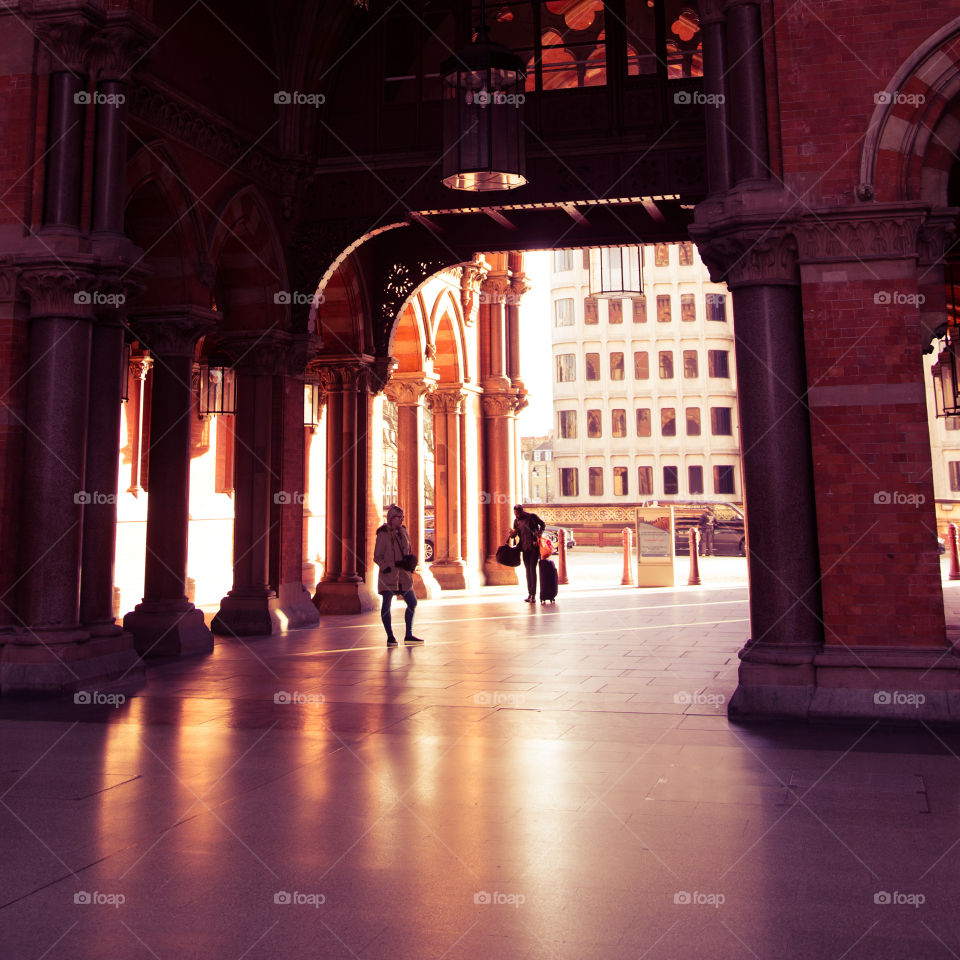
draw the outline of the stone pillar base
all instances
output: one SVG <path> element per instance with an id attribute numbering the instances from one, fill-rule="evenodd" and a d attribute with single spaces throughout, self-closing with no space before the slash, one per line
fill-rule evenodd
<path id="1" fill-rule="evenodd" d="M 310 594 L 301 583 L 280 584 L 276 606 L 277 612 L 281 620 L 286 619 L 285 628 L 290 629 L 296 629 L 316 626 L 319 621 L 319 614 L 317 609 L 314 605 Z"/>
<path id="2" fill-rule="evenodd" d="M 483 576 L 485 585 L 489 586 L 498 585 L 508 585 L 515 586 L 521 583 L 518 571 L 524 570 L 522 566 L 515 568 L 503 566 L 493 558 L 486 558 L 483 565 Z"/>
<path id="3" fill-rule="evenodd" d="M 277 612 L 277 597 L 272 591 L 255 595 L 233 595 L 232 591 L 221 600 L 220 609 L 212 621 L 210 628 L 215 635 L 238 637 L 245 636 L 267 636 L 282 630 L 285 624 Z"/>
<path id="4" fill-rule="evenodd" d="M 320 615 L 353 614 L 380 609 L 380 600 L 363 581 L 350 582 L 328 581 L 320 581 L 313 602 Z"/>
<path id="5" fill-rule="evenodd" d="M 429 570 L 442 590 L 460 590 L 468 588 L 468 579 L 465 561 L 458 560 L 456 561 L 436 561 L 430 565 Z"/>
<path id="6" fill-rule="evenodd" d="M 174 601 L 144 601 L 124 617 L 123 628 L 133 634 L 137 652 L 144 658 L 171 657 L 181 657 L 212 652 L 213 646 L 213 635 L 205 624 L 203 613 L 185 599 Z"/>
<path id="7" fill-rule="evenodd" d="M 960 657 L 955 650 L 940 648 L 858 648 L 827 647 L 806 665 L 742 662 L 740 669 L 740 682 L 728 708 L 730 717 L 789 718 L 826 721 L 843 720 L 863 720 L 901 722 L 960 722 Z"/>
<path id="8" fill-rule="evenodd" d="M 437 598 L 441 591 L 441 587 L 428 566 L 421 564 L 413 575 L 413 589 L 417 598 L 431 600 Z"/>
<path id="9" fill-rule="evenodd" d="M 62 631 L 41 631 L 35 634 L 15 633 L 0 636 L 0 694 L 23 693 L 60 693 L 88 687 L 93 683 L 122 679 L 140 680 L 144 674 L 144 666 L 134 647 L 134 637 L 119 630 L 115 635 L 92 637 L 84 630 Z"/>

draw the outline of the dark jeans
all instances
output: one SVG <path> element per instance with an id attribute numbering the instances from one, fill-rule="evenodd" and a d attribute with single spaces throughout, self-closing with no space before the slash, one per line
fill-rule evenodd
<path id="1" fill-rule="evenodd" d="M 526 571 L 527 589 L 529 596 L 535 596 L 537 589 L 537 571 L 540 558 L 539 547 L 534 547 L 522 552 L 523 563 Z"/>
<path id="2" fill-rule="evenodd" d="M 700 556 L 712 556 L 714 552 L 714 532 L 712 528 L 701 530 L 700 543 Z"/>
<path id="3" fill-rule="evenodd" d="M 403 598 L 406 603 L 405 618 L 406 636 L 412 635 L 412 628 L 417 600 L 414 592 L 411 588 L 403 594 Z M 391 605 L 394 594 L 385 592 L 381 594 L 382 599 L 381 618 L 388 637 L 393 636 L 391 620 Z"/>

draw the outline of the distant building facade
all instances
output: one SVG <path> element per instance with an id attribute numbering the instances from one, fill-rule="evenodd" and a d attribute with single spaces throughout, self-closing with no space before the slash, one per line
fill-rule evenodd
<path id="1" fill-rule="evenodd" d="M 555 496 L 555 479 L 553 465 L 553 445 L 554 437 L 552 433 L 545 437 L 521 437 L 521 498 L 524 503 L 552 503 Z"/>
<path id="2" fill-rule="evenodd" d="M 590 297 L 588 250 L 555 250 L 551 267 L 555 503 L 608 503 L 671 499 L 742 502 L 742 493 L 732 305 L 725 285 L 712 283 L 693 243 L 643 245 L 643 295 L 613 299 Z"/>

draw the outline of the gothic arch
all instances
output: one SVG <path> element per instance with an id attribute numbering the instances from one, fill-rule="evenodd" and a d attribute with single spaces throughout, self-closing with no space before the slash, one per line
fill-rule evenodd
<path id="1" fill-rule="evenodd" d="M 445 286 L 437 297 L 431 309 L 429 325 L 432 341 L 436 347 L 435 368 L 444 381 L 465 382 L 468 377 L 464 322 L 460 301 L 450 288 Z"/>
<path id="2" fill-rule="evenodd" d="M 915 49 L 890 80 L 871 117 L 861 154 L 860 179 L 857 189 L 859 199 L 885 202 L 927 200 L 937 204 L 946 203 L 946 178 L 950 166 L 947 157 L 960 143 L 960 113 L 957 109 L 957 96 L 960 91 L 960 61 L 956 49 L 960 31 L 960 16 L 948 23 Z"/>

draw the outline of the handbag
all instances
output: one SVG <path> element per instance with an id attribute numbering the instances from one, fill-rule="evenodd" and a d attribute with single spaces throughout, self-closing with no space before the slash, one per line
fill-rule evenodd
<path id="1" fill-rule="evenodd" d="M 418 564 L 418 560 L 417 556 L 411 553 L 404 556 L 399 565 L 411 573 L 414 573 Z"/>
<path id="2" fill-rule="evenodd" d="M 521 551 L 519 546 L 512 546 L 509 544 L 504 544 L 497 549 L 496 554 L 496 561 L 502 565 L 510 567 L 518 567 L 521 562 Z"/>
<path id="3" fill-rule="evenodd" d="M 552 541 L 546 537 L 541 536 L 539 539 L 539 551 L 541 559 L 547 559 L 552 555 L 554 547 Z"/>

